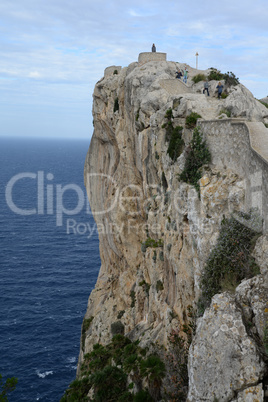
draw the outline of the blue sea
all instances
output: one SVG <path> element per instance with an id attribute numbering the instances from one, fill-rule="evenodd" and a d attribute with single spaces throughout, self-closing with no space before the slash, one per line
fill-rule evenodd
<path id="1" fill-rule="evenodd" d="M 83 169 L 89 141 L 57 139 L 2 139 L 0 141 L 0 282 L 0 372 L 4 379 L 13 376 L 19 378 L 16 390 L 10 394 L 9 401 L 13 402 L 28 401 L 59 401 L 65 390 L 75 377 L 80 344 L 81 323 L 86 310 L 88 297 L 95 284 L 100 266 L 98 236 L 90 211 L 83 183 Z"/>

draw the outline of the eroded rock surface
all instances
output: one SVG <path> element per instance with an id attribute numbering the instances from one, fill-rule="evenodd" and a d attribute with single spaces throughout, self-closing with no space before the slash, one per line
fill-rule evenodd
<path id="1" fill-rule="evenodd" d="M 263 379 L 267 370 L 265 359 L 264 332 L 268 317 L 268 288 L 267 279 L 261 275 L 243 282 L 238 287 L 235 294 L 225 293 L 215 295 L 212 300 L 210 308 L 206 310 L 203 317 L 199 319 L 195 337 L 190 349 L 189 366 L 189 388 L 188 401 L 229 401 L 234 400 L 263 401 L 255 398 L 263 394 Z M 239 393 L 238 399 L 234 398 Z"/>
<path id="2" fill-rule="evenodd" d="M 132 339 L 140 339 L 142 346 L 159 345 L 163 348 L 169 348 L 168 336 L 173 329 L 181 330 L 183 324 L 188 322 L 187 309 L 189 305 L 195 307 L 200 294 L 199 281 L 206 260 L 217 239 L 222 218 L 227 217 L 233 212 L 247 210 L 249 203 L 248 195 L 249 181 L 243 169 L 238 172 L 228 165 L 228 156 L 224 155 L 204 170 L 200 185 L 200 198 L 194 187 L 179 180 L 179 176 L 184 166 L 192 133 L 185 123 L 186 117 L 192 112 L 199 113 L 204 120 L 219 118 L 223 108 L 229 110 L 233 116 L 265 122 L 267 109 L 250 94 L 242 85 L 228 88 L 229 96 L 224 100 L 218 100 L 213 96 L 209 98 L 202 94 L 202 83 L 195 84 L 189 79 L 186 85 L 176 85 L 175 71 L 185 65 L 179 63 L 160 61 L 146 63 L 141 66 L 134 62 L 124 69 L 117 68 L 117 74 L 107 74 L 95 86 L 93 107 L 94 131 L 85 165 L 85 182 L 92 211 L 99 230 L 101 266 L 97 283 L 89 298 L 86 318 L 94 317 L 82 338 L 78 371 L 85 354 L 91 350 L 95 342 L 108 343 L 112 338 L 111 325 L 119 319 L 124 327 L 124 333 Z M 199 322 L 196 337 L 192 346 L 189 366 L 190 378 L 189 401 L 209 400 L 214 395 L 225 401 L 235 399 L 239 401 L 251 392 L 261 396 L 260 383 L 265 372 L 264 362 L 258 345 L 245 326 L 243 302 L 246 297 L 250 312 L 254 313 L 257 335 L 261 337 L 263 315 L 260 311 L 264 307 L 253 300 L 259 293 L 257 286 L 264 292 L 264 276 L 257 282 L 242 283 L 235 295 L 215 295 L 212 305 Z M 166 113 L 170 107 L 173 114 L 173 124 L 183 126 L 184 152 L 173 162 L 167 152 L 166 130 L 164 126 L 167 122 Z M 267 272 L 267 239 L 259 238 L 255 252 L 263 273 Z M 216 139 L 211 145 L 210 153 L 218 152 Z M 189 68 L 190 78 L 199 71 Z M 211 81 L 213 95 L 217 84 Z"/>

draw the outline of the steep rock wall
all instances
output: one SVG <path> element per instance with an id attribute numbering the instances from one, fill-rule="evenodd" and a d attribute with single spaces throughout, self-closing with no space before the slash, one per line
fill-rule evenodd
<path id="1" fill-rule="evenodd" d="M 180 65 L 173 62 L 160 61 L 147 63 L 141 66 L 134 63 L 115 74 L 106 75 L 95 86 L 93 107 L 94 131 L 85 165 L 85 182 L 92 211 L 99 230 L 101 266 L 97 283 L 89 298 L 86 318 L 94 317 L 82 340 L 78 371 L 84 356 L 96 342 L 108 343 L 112 336 L 111 325 L 120 320 L 124 327 L 124 333 L 132 339 L 141 339 L 141 345 L 150 346 L 152 342 L 168 348 L 168 336 L 173 328 L 180 330 L 183 324 L 188 322 L 187 307 L 195 305 L 200 293 L 199 278 L 210 251 L 216 242 L 222 217 L 228 216 L 234 211 L 246 211 L 253 206 L 249 196 L 251 183 L 247 174 L 255 176 L 260 170 L 266 184 L 267 167 L 263 161 L 253 161 L 247 132 L 232 121 L 205 121 L 218 117 L 223 107 L 232 107 L 234 114 L 265 121 L 265 108 L 260 104 L 241 86 L 231 89 L 230 102 L 207 98 L 201 94 L 199 88 L 189 81 L 189 93 L 184 89 L 177 95 L 162 84 L 173 79 L 175 71 Z M 167 153 L 166 131 L 163 125 L 166 121 L 165 114 L 170 107 L 173 111 L 174 121 L 184 127 L 183 136 L 187 147 L 191 137 L 191 131 L 185 127 L 185 118 L 192 110 L 200 113 L 204 120 L 199 120 L 206 137 L 212 156 L 212 163 L 200 180 L 200 199 L 194 188 L 178 179 L 184 165 L 185 151 L 174 164 Z M 264 375 L 264 369 L 259 369 L 258 383 Z M 265 246 L 260 260 L 265 265 Z M 241 165 L 241 154 L 246 163 Z M 252 105 L 249 116 L 248 103 Z"/>

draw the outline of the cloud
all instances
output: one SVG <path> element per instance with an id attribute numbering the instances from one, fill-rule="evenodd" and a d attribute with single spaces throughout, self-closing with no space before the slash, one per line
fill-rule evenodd
<path id="1" fill-rule="evenodd" d="M 28 78 L 40 78 L 41 76 L 41 74 L 39 72 L 35 71 L 31 72 L 30 72 L 28 76 L 30 77 Z"/>
<path id="2" fill-rule="evenodd" d="M 65 110 L 71 127 L 70 109 L 76 110 L 73 125 L 74 132 L 77 124 L 76 117 L 80 109 L 80 120 L 89 124 L 82 129 L 85 136 L 92 132 L 91 115 L 92 93 L 96 82 L 102 77 L 104 69 L 110 65 L 125 65 L 137 60 L 139 52 L 150 51 L 152 43 L 155 43 L 158 51 L 166 52 L 169 60 L 180 61 L 195 66 L 195 52 L 199 52 L 199 68 L 217 67 L 224 72 L 232 71 L 246 84 L 256 97 L 260 98 L 267 95 L 268 47 L 268 34 L 267 29 L 268 9 L 264 1 L 260 0 L 255 4 L 246 0 L 224 0 L 220 5 L 212 0 L 180 2 L 155 0 L 126 2 L 121 0 L 107 2 L 88 0 L 47 0 L 43 3 L 32 0 L 2 0 L 0 4 L 0 78 L 0 89 L 5 101 L 5 111 L 10 115 L 14 103 L 23 110 L 25 124 L 22 131 L 26 133 L 33 130 L 30 124 L 32 110 L 42 110 L 41 128 L 44 119 L 49 122 L 49 117 L 53 110 L 53 122 L 57 111 L 61 120 Z M 2 125 L 1 129 L 6 132 L 7 128 Z"/>

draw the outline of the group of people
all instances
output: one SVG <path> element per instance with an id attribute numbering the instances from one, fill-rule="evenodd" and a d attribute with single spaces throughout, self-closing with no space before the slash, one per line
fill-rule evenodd
<path id="1" fill-rule="evenodd" d="M 221 82 L 220 81 L 216 87 L 218 94 L 218 99 L 220 99 L 222 94 L 223 88 L 223 86 Z M 206 91 L 207 93 L 207 95 L 210 96 L 209 93 L 209 83 L 207 79 L 206 80 L 204 83 L 203 93 L 204 95 Z"/>
<path id="2" fill-rule="evenodd" d="M 176 73 L 176 78 L 181 79 L 182 76 L 183 78 L 183 82 L 186 83 L 187 83 L 188 73 L 188 68 L 187 70 L 186 66 L 182 74 L 181 70 L 177 71 L 176 71 L 175 75 Z"/>
<path id="3" fill-rule="evenodd" d="M 185 66 L 183 73 L 182 72 L 181 70 L 176 71 L 175 76 L 176 74 L 176 78 L 181 79 L 181 77 L 183 77 L 183 81 L 186 85 L 187 81 L 188 75 L 188 70 Z M 217 88 L 218 92 L 218 99 L 220 99 L 222 94 L 223 88 L 223 86 L 221 82 L 219 82 L 216 88 Z M 209 97 L 209 83 L 207 79 L 206 80 L 204 83 L 203 93 L 204 95 L 206 91 Z M 156 47 L 154 43 L 153 42 L 152 48 L 152 52 L 156 52 Z"/>
<path id="4" fill-rule="evenodd" d="M 182 76 L 183 78 L 183 82 L 186 83 L 187 83 L 188 73 L 188 71 L 186 67 L 185 66 L 183 74 L 181 71 L 182 70 L 176 71 L 175 76 L 176 74 L 176 78 L 181 79 Z M 219 82 L 217 86 L 216 86 L 218 94 L 218 99 L 220 99 L 222 94 L 223 88 L 223 86 L 221 82 Z M 206 79 L 206 81 L 204 83 L 203 93 L 204 95 L 206 91 L 209 97 L 209 87 L 210 85 L 208 79 Z"/>

